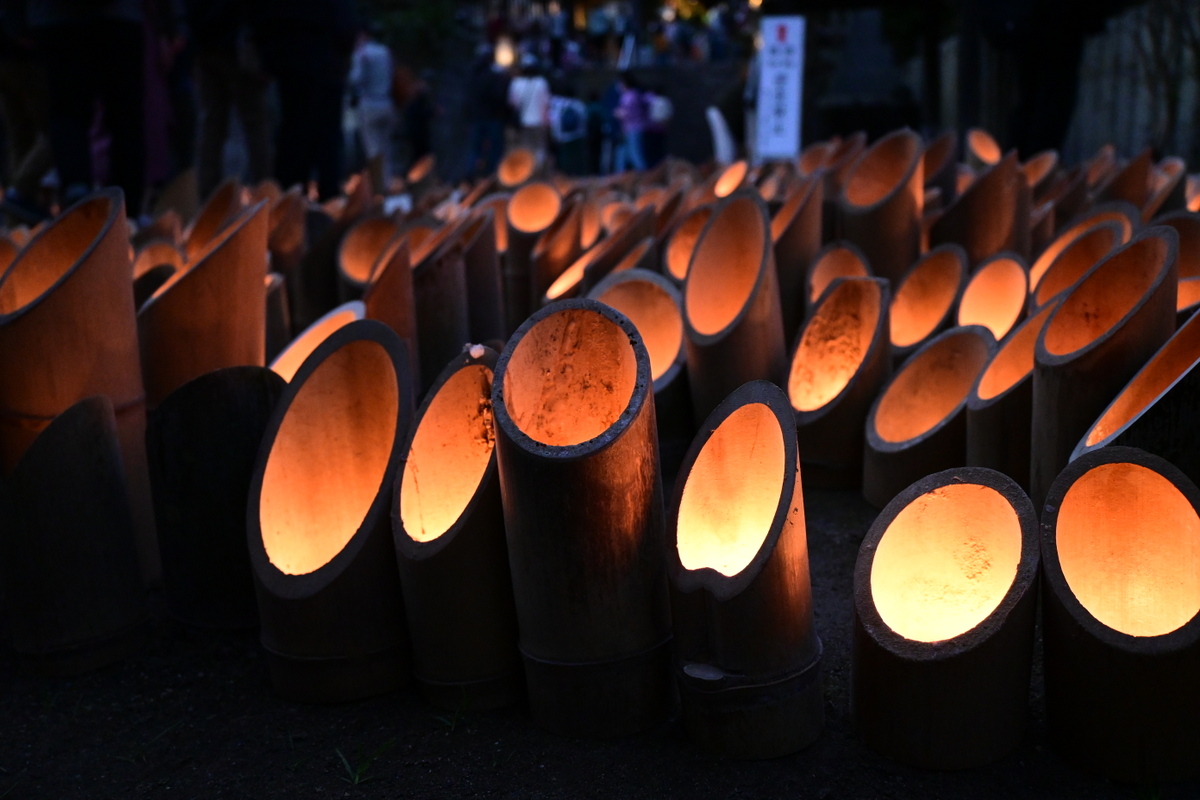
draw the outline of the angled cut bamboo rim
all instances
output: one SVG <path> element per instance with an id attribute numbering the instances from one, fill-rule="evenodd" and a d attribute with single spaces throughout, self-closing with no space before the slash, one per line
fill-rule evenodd
<path id="1" fill-rule="evenodd" d="M 184 251 L 187 262 L 194 263 L 200 256 L 201 252 L 207 249 L 212 241 L 242 210 L 242 188 L 237 178 L 228 178 L 215 189 L 206 201 L 194 220 L 188 225 L 184 232 Z"/>
<path id="2" fill-rule="evenodd" d="M 337 258 L 339 274 L 346 283 L 357 290 L 363 291 L 370 282 L 375 264 L 386 247 L 399 234 L 399 227 L 392 218 L 380 216 L 366 216 L 354 223 L 345 234 L 339 246 Z"/>
<path id="3" fill-rule="evenodd" d="M 816 254 L 808 268 L 805 283 L 804 301 L 806 306 L 812 307 L 836 279 L 840 278 L 859 277 L 865 278 L 874 277 L 866 257 L 854 243 L 844 240 L 839 240 L 827 244 Z"/>
<path id="4" fill-rule="evenodd" d="M 621 263 L 638 243 L 652 232 L 654 215 L 652 209 L 642 209 L 629 218 L 623 225 L 609 234 L 588 250 L 584 251 L 551 283 L 540 299 L 543 305 L 559 300 L 586 294 L 594 285 L 616 270 Z"/>
<path id="5" fill-rule="evenodd" d="M 1057 297 L 1035 311 L 1000 341 L 994 354 L 980 374 L 968 397 L 968 410 L 981 410 L 1001 401 L 1032 379 L 1037 338 L 1059 302 Z"/>
<path id="6" fill-rule="evenodd" d="M 695 248 L 702 232 L 714 212 L 715 206 L 707 204 L 696 207 L 689 211 L 678 220 L 668 238 L 663 255 L 664 273 L 681 285 L 686 279 Z"/>
<path id="7" fill-rule="evenodd" d="M 185 265 L 185 256 L 174 243 L 165 239 L 154 239 L 147 242 L 138 250 L 134 260 L 133 273 L 133 279 L 136 280 L 154 268 L 165 265 L 169 265 L 176 271 L 183 269 Z M 0 276 L 4 270 L 0 268 Z"/>
<path id="8" fill-rule="evenodd" d="M 959 298 L 955 322 L 960 326 L 979 324 L 989 329 L 997 341 L 1002 340 L 1020 321 L 1024 313 L 1028 294 L 1028 267 L 1019 255 L 1007 252 L 998 254 L 980 264 L 965 286 Z"/>
<path id="9" fill-rule="evenodd" d="M 1107 223 L 1112 223 L 1120 226 L 1119 244 L 1124 244 L 1132 237 L 1135 227 L 1132 215 L 1137 212 L 1133 207 L 1123 203 L 1111 203 L 1094 207 L 1069 222 L 1043 250 L 1034 261 L 1030 268 L 1030 283 L 1031 291 L 1036 289 L 1043 276 L 1060 254 L 1078 238 L 1097 226 Z"/>
<path id="10" fill-rule="evenodd" d="M 1069 291 L 1088 270 L 1128 240 L 1119 222 L 1111 221 L 1097 224 L 1087 228 L 1062 248 L 1040 276 L 1036 286 L 1031 287 L 1029 301 L 1031 308 L 1037 308 Z"/>
<path id="11" fill-rule="evenodd" d="M 942 178 L 943 171 L 953 171 L 957 147 L 957 134 L 953 129 L 947 129 L 932 139 L 925 145 L 922 156 L 923 162 L 923 175 L 927 186 Z"/>
<path id="12" fill-rule="evenodd" d="M 841 189 L 840 198 L 846 209 L 856 213 L 864 212 L 882 207 L 903 191 L 911 178 L 921 170 L 923 162 L 923 147 L 919 136 L 911 130 L 902 129 L 893 132 L 878 140 L 861 154 L 847 172 Z"/>
<path id="13" fill-rule="evenodd" d="M 303 331 L 288 344 L 270 364 L 269 368 L 289 383 L 296 377 L 302 366 L 314 352 L 334 333 L 352 322 L 366 318 L 366 309 L 363 301 L 355 300 L 339 306 L 328 312 Z"/>
<path id="14" fill-rule="evenodd" d="M 1033 192 L 1035 196 L 1039 196 L 1046 189 L 1057 170 L 1059 165 L 1059 156 L 1056 150 L 1051 149 L 1042 151 L 1032 156 L 1028 160 L 1021 164 L 1021 170 L 1029 187 Z"/>
<path id="15" fill-rule="evenodd" d="M 966 150 L 968 157 L 968 162 L 974 162 L 973 166 L 993 166 L 1001 160 L 1003 152 L 999 144 L 991 134 L 982 128 L 972 128 L 967 131 L 966 138 Z"/>
<path id="16" fill-rule="evenodd" d="M 675 285 L 659 274 L 642 269 L 631 269 L 612 273 L 594 287 L 587 297 L 610 306 L 623 314 L 638 328 L 650 358 L 653 388 L 656 393 L 670 385 L 685 368 L 686 360 L 681 296 Z"/>
<path id="17" fill-rule="evenodd" d="M 535 173 L 537 168 L 537 158 L 533 151 L 525 148 L 516 148 L 509 151 L 503 158 L 497 169 L 497 179 L 502 187 L 510 189 L 515 188 L 529 181 Z"/>
<path id="18" fill-rule="evenodd" d="M 1154 225 L 1166 225 L 1175 229 L 1179 237 L 1179 276 L 1181 280 L 1200 277 L 1200 213 L 1185 210 L 1163 215 L 1154 220 Z"/>
<path id="19" fill-rule="evenodd" d="M 896 353 L 902 356 L 911 352 L 948 324 L 968 281 L 967 258 L 965 251 L 957 244 L 944 244 L 930 250 L 914 263 L 894 289 L 889 312 L 891 329 L 889 340 Z M 913 332 L 897 341 L 897 334 L 907 326 L 915 326 Z M 931 292 L 935 303 L 927 307 L 920 301 Z M 957 277 L 951 282 L 952 272 Z M 930 280 L 937 281 L 936 285 L 930 284 Z"/>

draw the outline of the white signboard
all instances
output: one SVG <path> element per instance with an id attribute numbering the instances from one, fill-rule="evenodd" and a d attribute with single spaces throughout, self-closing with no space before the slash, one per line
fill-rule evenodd
<path id="1" fill-rule="evenodd" d="M 761 49 L 759 53 L 759 82 L 757 100 L 756 142 L 757 158 L 760 162 L 769 159 L 795 159 L 800 153 L 801 114 L 805 44 L 805 18 L 801 16 L 766 16 L 761 19 Z"/>

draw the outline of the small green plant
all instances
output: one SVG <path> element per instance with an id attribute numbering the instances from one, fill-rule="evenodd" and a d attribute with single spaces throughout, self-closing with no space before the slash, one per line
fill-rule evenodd
<path id="1" fill-rule="evenodd" d="M 457 728 L 459 723 L 465 720 L 467 711 L 470 703 L 465 690 L 463 690 L 459 703 L 452 713 L 439 715 L 432 715 L 434 719 L 446 728 L 447 735 L 452 734 Z"/>
<path id="2" fill-rule="evenodd" d="M 344 767 L 346 775 L 341 777 L 343 781 L 351 785 L 361 785 L 377 777 L 367 774 L 375 762 L 394 746 L 396 740 L 392 737 L 378 748 L 364 756 L 361 748 L 356 750 L 356 764 L 352 765 L 350 761 L 339 748 L 335 750 Z"/>

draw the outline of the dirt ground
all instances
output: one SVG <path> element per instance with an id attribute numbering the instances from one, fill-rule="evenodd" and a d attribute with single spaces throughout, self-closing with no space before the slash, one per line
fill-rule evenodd
<path id="1" fill-rule="evenodd" d="M 0 798 L 169 798 L 424 797 L 767 798 L 1198 798 L 1200 783 L 1159 787 L 1117 786 L 1074 770 L 1046 745 L 1039 658 L 1035 664 L 1030 726 L 1020 748 L 997 764 L 980 769 L 945 774 L 902 767 L 866 748 L 854 735 L 848 709 L 852 571 L 859 543 L 875 513 L 854 493 L 809 492 L 806 504 L 818 629 L 825 646 L 826 720 L 823 736 L 806 751 L 767 762 L 733 762 L 711 757 L 690 745 L 677 718 L 634 738 L 600 742 L 562 739 L 533 728 L 524 710 L 446 715 L 427 706 L 413 690 L 349 705 L 321 707 L 291 705 L 273 696 L 255 633 L 229 634 L 196 631 L 159 615 L 146 650 L 133 660 L 75 679 L 40 679 L 21 676 L 11 654 L 0 655 Z"/>

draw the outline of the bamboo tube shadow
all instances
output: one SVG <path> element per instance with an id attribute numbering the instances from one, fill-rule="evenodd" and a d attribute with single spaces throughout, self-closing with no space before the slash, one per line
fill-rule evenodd
<path id="1" fill-rule="evenodd" d="M 434 705 L 452 710 L 468 705 L 471 710 L 498 708 L 520 701 L 524 690 L 517 626 L 495 454 L 495 438 L 490 400 L 497 353 L 477 344 L 450 362 L 438 377 L 417 414 L 410 434 L 403 446 L 392 506 L 392 527 L 412 644 L 414 674 L 425 698 Z"/>
<path id="2" fill-rule="evenodd" d="M 821 670 L 822 646 L 814 625 L 799 457 L 793 417 L 784 392 L 767 381 L 755 381 L 738 388 L 711 413 L 690 449 L 673 496 L 669 525 L 668 556 L 674 633 L 675 675 L 680 691 L 684 725 L 691 740 L 720 756 L 745 759 L 775 758 L 801 749 L 817 739 L 824 723 L 824 703 Z"/>
<path id="3" fill-rule="evenodd" d="M 943 470 L 962 466 L 966 459 L 966 402 L 971 389 L 996 348 L 989 330 L 978 326 L 951 329 L 932 339 L 911 357 L 892 377 L 875 401 L 867 418 L 863 466 L 863 497 L 873 505 L 881 509 L 907 486 L 924 476 Z"/>
<path id="4" fill-rule="evenodd" d="M 950 326 L 968 279 L 966 253 L 956 245 L 941 245 L 927 253 L 913 265 L 894 290 L 889 311 L 890 339 L 893 359 L 896 364 L 901 363 L 938 333 Z"/>
<path id="5" fill-rule="evenodd" d="M 931 769 L 965 769 L 991 763 L 1018 747 L 1027 722 L 1038 591 L 1039 549 L 1037 513 L 1023 490 L 1008 477 L 988 469 L 961 467 L 926 476 L 901 492 L 880 512 L 861 544 L 854 572 L 854 614 L 851 668 L 851 712 L 857 733 L 874 749 L 903 763 Z"/>
<path id="6" fill-rule="evenodd" d="M 885 279 L 853 277 L 836 279 L 824 293 L 799 335 L 792 355 L 787 389 L 798 437 L 802 470 L 809 487 L 860 489 L 863 474 L 862 449 L 854 446 L 862 435 L 870 407 L 891 375 L 892 365 L 888 341 L 888 285 Z"/>
<path id="7" fill-rule="evenodd" d="M 670 679 L 670 623 L 665 562 L 662 497 L 649 355 L 635 326 L 620 313 L 594 300 L 564 300 L 536 312 L 511 338 L 498 363 L 491 394 L 510 563 L 531 714 L 536 725 L 566 736 L 605 737 L 631 734 L 657 724 L 667 717 L 672 698 Z"/>
<path id="8" fill-rule="evenodd" d="M 411 382 L 401 340 L 381 322 L 359 319 L 332 333 L 308 358 L 284 391 L 269 421 L 255 463 L 246 516 L 247 536 L 261 626 L 261 639 L 276 692 L 285 698 L 306 702 L 345 702 L 391 691 L 406 683 L 409 669 L 402 597 L 391 532 L 390 506 L 400 447 L 412 414 Z"/>
<path id="9" fill-rule="evenodd" d="M 1047 727 L 1050 745 L 1074 765 L 1114 780 L 1145 784 L 1196 776 L 1200 766 L 1195 756 L 1200 744 L 1200 688 L 1194 678 L 1200 668 L 1200 580 L 1194 540 L 1200 535 L 1200 493 L 1193 482 L 1169 462 L 1134 448 L 1109 446 L 1083 455 L 1065 468 L 1050 488 L 1041 521 L 1043 572 L 1043 634 Z"/>
<path id="10" fill-rule="evenodd" d="M 126 488 L 114 409 L 108 397 L 93 396 L 75 403 L 48 424 L 26 450 L 4 486 L 5 523 L 0 533 L 0 572 L 3 576 L 12 645 L 24 667 L 44 675 L 75 675 L 113 663 L 137 651 L 145 638 L 146 602 L 141 584 L 133 518 Z"/>

